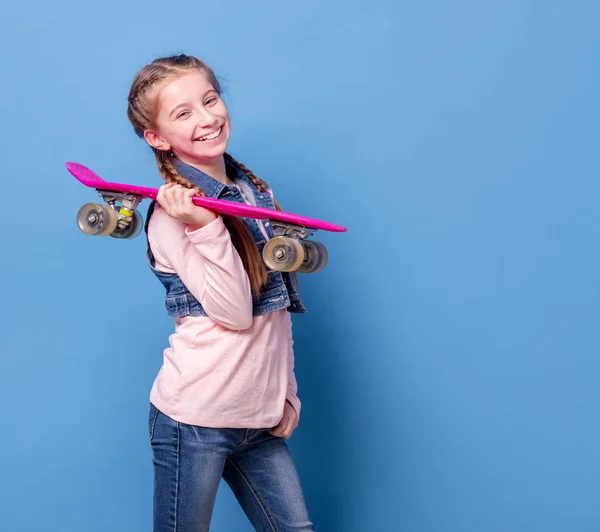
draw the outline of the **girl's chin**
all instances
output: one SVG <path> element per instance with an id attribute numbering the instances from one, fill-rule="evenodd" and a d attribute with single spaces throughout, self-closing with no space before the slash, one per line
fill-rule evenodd
<path id="1" fill-rule="evenodd" d="M 184 162 L 193 164 L 196 163 L 206 164 L 219 159 L 222 158 L 226 151 L 226 145 L 221 147 L 209 150 L 195 150 L 188 152 L 181 153 L 176 151 L 174 153 L 177 158 Z"/>
<path id="2" fill-rule="evenodd" d="M 226 146 L 224 146 L 219 149 L 205 150 L 200 151 L 200 150 L 196 151 L 191 155 L 196 158 L 203 160 L 207 160 L 216 159 L 222 157 L 226 151 Z"/>

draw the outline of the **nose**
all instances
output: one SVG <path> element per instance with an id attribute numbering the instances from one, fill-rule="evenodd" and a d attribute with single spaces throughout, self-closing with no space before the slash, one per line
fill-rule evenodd
<path id="1" fill-rule="evenodd" d="M 209 110 L 203 106 L 198 109 L 197 115 L 197 123 L 198 127 L 205 129 L 213 128 L 217 125 L 218 121 L 217 117 L 212 114 Z"/>

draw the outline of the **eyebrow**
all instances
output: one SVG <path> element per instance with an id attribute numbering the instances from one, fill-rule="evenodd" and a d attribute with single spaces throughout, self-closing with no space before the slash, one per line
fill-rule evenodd
<path id="1" fill-rule="evenodd" d="M 175 112 L 180 108 L 183 107 L 191 105 L 187 102 L 182 102 L 184 103 L 179 104 L 174 108 L 172 110 L 169 114 L 169 117 L 172 117 Z M 214 92 L 216 93 L 216 89 L 212 88 L 208 90 L 207 90 L 202 97 L 202 99 L 206 98 L 206 97 L 209 93 Z"/>

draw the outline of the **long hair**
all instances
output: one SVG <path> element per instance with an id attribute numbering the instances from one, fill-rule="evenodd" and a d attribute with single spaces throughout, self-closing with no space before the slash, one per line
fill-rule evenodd
<path id="1" fill-rule="evenodd" d="M 127 115 L 137 135 L 143 138 L 145 130 L 154 128 L 156 98 L 150 89 L 169 79 L 193 70 L 202 72 L 220 97 L 222 90 L 220 84 L 211 68 L 198 58 L 186 55 L 159 58 L 145 66 L 136 74 L 129 92 Z M 267 270 L 255 244 L 251 234 L 245 224 L 238 217 L 222 215 L 223 220 L 230 233 L 234 245 L 241 259 L 248 276 L 253 293 L 259 293 L 268 278 Z M 158 170 L 166 182 L 179 184 L 187 188 L 195 189 L 197 195 L 206 196 L 204 191 L 179 174 L 175 169 L 170 152 L 151 147 L 155 154 Z M 262 194 L 267 191 L 267 185 L 245 166 L 226 153 L 225 159 L 243 171 Z M 282 210 L 281 206 L 275 201 L 275 209 Z"/>

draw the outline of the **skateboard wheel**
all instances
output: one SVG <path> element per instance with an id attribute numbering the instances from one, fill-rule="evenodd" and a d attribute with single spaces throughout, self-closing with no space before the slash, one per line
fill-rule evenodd
<path id="1" fill-rule="evenodd" d="M 267 242 L 263 250 L 263 259 L 267 267 L 275 271 L 291 272 L 296 270 L 302 263 L 304 259 L 304 250 L 301 243 L 297 240 L 289 237 L 277 236 Z"/>
<path id="2" fill-rule="evenodd" d="M 143 228 L 143 217 L 137 210 L 132 213 L 132 218 L 128 225 L 124 228 L 120 228 L 117 226 L 115 230 L 109 234 L 111 237 L 121 239 L 131 239 L 137 237 L 140 233 Z"/>
<path id="3" fill-rule="evenodd" d="M 114 231 L 117 225 L 117 212 L 110 206 L 105 204 L 87 203 L 81 207 L 77 215 L 77 223 L 81 231 L 85 234 L 97 236 L 105 236 Z"/>
<path id="4" fill-rule="evenodd" d="M 302 245 L 304 249 L 304 255 L 305 257 L 303 262 L 298 269 L 298 273 L 318 273 L 324 268 L 328 261 L 328 253 L 326 247 L 321 242 L 315 241 L 303 241 Z"/>

